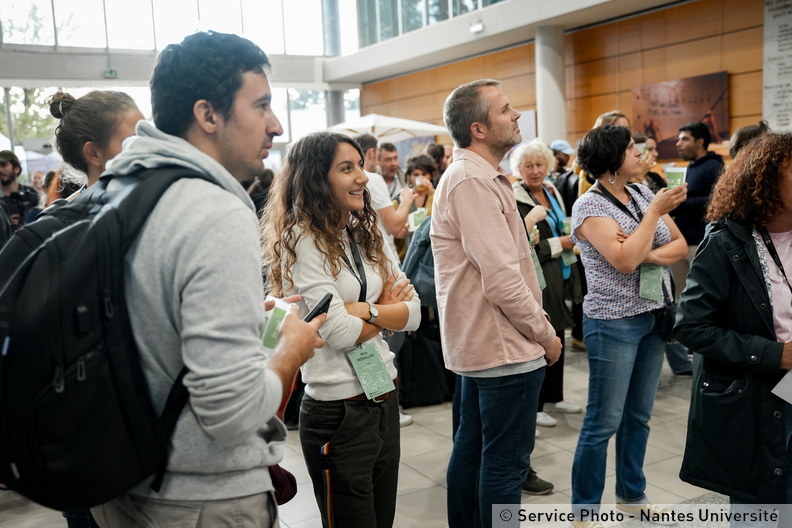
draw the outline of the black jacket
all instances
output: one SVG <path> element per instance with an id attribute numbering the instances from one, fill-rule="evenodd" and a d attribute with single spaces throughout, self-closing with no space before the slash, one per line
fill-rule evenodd
<path id="1" fill-rule="evenodd" d="M 578 303 L 582 302 L 582 295 L 578 269 L 576 265 L 571 266 L 570 279 L 564 280 L 562 271 L 560 255 L 553 257 L 551 248 L 548 241 L 555 236 L 548 221 L 544 220 L 536 224 L 540 234 L 540 242 L 535 248 L 546 282 L 546 287 L 542 292 L 542 306 L 550 318 L 551 324 L 557 332 L 566 328 L 571 328 L 574 324 L 571 313 L 564 302 L 568 299 Z M 513 185 L 519 214 L 523 219 L 536 205 L 520 181 Z M 558 194 L 552 184 L 545 184 L 551 194 L 558 199 Z M 526 227 L 526 237 L 530 235 Z M 564 204 L 560 203 L 563 210 Z"/>
<path id="2" fill-rule="evenodd" d="M 786 403 L 769 392 L 785 373 L 779 368 L 783 345 L 776 340 L 769 298 L 751 228 L 729 220 L 710 224 L 690 269 L 677 314 L 675 333 L 680 342 L 695 352 L 693 381 L 686 446 L 680 476 L 683 481 L 752 503 L 786 504 Z"/>

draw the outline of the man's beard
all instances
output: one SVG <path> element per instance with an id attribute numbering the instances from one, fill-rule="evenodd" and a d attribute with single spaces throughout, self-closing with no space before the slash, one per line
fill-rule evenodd
<path id="1" fill-rule="evenodd" d="M 11 185 L 14 181 L 14 176 L 0 176 L 0 184 L 2 184 L 2 186 L 6 186 Z"/>

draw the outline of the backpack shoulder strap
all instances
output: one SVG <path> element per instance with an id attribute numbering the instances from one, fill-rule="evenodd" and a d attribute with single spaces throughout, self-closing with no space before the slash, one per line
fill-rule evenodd
<path id="1" fill-rule="evenodd" d="M 172 184 L 183 178 L 193 178 L 202 179 L 213 183 L 217 183 L 212 177 L 204 173 L 182 167 L 172 166 L 153 169 L 144 169 L 138 172 L 138 177 L 140 181 L 135 184 L 133 189 L 120 202 L 117 207 L 119 215 L 123 223 L 123 248 L 124 254 L 131 246 L 140 230 L 163 195 Z"/>

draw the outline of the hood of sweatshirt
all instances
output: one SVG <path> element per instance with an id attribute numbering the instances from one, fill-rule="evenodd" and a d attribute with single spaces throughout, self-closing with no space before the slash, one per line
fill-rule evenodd
<path id="1" fill-rule="evenodd" d="M 219 186 L 240 198 L 255 213 L 255 207 L 251 199 L 240 183 L 218 162 L 185 140 L 165 133 L 159 130 L 149 121 L 140 121 L 136 128 L 136 134 L 124 140 L 122 152 L 107 163 L 105 175 L 128 176 L 140 170 L 170 166 L 183 167 L 210 175 Z"/>

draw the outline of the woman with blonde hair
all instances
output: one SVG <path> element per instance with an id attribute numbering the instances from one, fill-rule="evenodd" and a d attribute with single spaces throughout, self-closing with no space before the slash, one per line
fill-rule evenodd
<path id="1" fill-rule="evenodd" d="M 303 316 L 328 293 L 334 295 L 320 333 L 327 344 L 300 368 L 306 386 L 299 419 L 300 441 L 324 527 L 341 526 L 391 527 L 394 521 L 400 450 L 400 438 L 397 377 L 393 354 L 383 338 L 383 331 L 416 330 L 420 321 L 420 300 L 398 268 L 397 260 L 383 240 L 366 186 L 368 178 L 363 170 L 363 154 L 356 141 L 344 135 L 324 131 L 303 137 L 291 147 L 282 170 L 275 178 L 262 221 L 264 264 L 270 292 L 277 296 L 300 294 L 302 298 L 298 305 Z"/>

